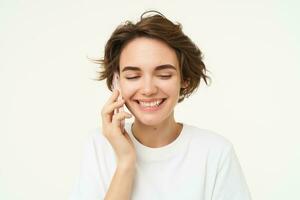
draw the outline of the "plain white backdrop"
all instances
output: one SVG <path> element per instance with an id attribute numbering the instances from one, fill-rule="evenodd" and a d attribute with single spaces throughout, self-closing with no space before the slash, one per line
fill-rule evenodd
<path id="1" fill-rule="evenodd" d="M 151 9 L 156 9 L 173 21 L 183 24 L 183 31 L 197 44 L 204 54 L 204 61 L 211 73 L 212 84 L 209 88 L 202 83 L 196 93 L 182 103 L 178 105 L 175 112 L 177 120 L 216 131 L 231 141 L 234 145 L 254 200 L 263 200 L 300 199 L 299 188 L 300 175 L 299 114 L 300 54 L 299 2 L 290 0 L 284 1 L 251 0 L 245 1 L 232 0 L 226 1 L 147 1 L 143 0 L 127 1 L 108 1 L 64 0 L 40 1 L 0 0 L 0 7 L 0 200 L 66 200 L 79 172 L 82 148 L 88 136 L 89 131 L 100 125 L 100 109 L 110 94 L 104 82 L 93 81 L 98 66 L 88 61 L 87 57 L 94 58 L 102 58 L 105 43 L 116 26 L 127 20 L 138 20 L 142 12 Z"/>

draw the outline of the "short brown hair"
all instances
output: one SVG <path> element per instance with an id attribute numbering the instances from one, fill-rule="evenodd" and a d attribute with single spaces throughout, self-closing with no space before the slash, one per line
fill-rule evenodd
<path id="1" fill-rule="evenodd" d="M 207 70 L 203 61 L 203 57 L 202 53 L 196 45 L 192 42 L 190 38 L 185 35 L 182 30 L 182 25 L 177 22 L 176 25 L 159 12 L 151 10 L 152 11 L 147 11 L 142 14 L 139 21 L 135 24 L 130 21 L 126 21 L 117 27 L 105 45 L 104 59 L 94 60 L 92 61 L 100 65 L 101 70 L 99 73 L 99 77 L 95 80 L 100 81 L 106 79 L 106 83 L 109 89 L 112 90 L 112 81 L 114 72 L 119 71 L 119 63 L 121 51 L 126 44 L 138 37 L 146 37 L 161 40 L 175 50 L 179 63 L 179 67 L 181 74 L 181 81 L 188 83 L 187 87 L 181 88 L 179 102 L 180 102 L 185 98 L 191 95 L 199 86 L 201 79 L 208 85 L 207 79 L 212 80 L 206 74 Z M 153 11 L 155 14 L 150 16 L 144 17 L 144 15 Z"/>

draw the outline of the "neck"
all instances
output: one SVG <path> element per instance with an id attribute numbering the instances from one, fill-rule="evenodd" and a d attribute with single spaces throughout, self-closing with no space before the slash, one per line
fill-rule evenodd
<path id="1" fill-rule="evenodd" d="M 132 132 L 135 138 L 141 143 L 146 146 L 154 148 L 161 147 L 166 145 L 172 142 L 177 138 L 180 133 L 182 128 L 182 124 L 177 123 L 174 118 L 169 118 L 159 124 L 151 126 L 146 125 L 137 120 L 135 120 L 132 126 Z"/>

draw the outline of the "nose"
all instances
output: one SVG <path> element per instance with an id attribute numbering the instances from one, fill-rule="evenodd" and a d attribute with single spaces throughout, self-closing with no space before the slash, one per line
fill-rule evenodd
<path id="1" fill-rule="evenodd" d="M 146 77 L 148 78 L 145 78 L 142 84 L 143 84 L 141 90 L 142 88 L 142 94 L 146 96 L 150 96 L 157 93 L 158 89 L 156 84 L 150 77 Z"/>

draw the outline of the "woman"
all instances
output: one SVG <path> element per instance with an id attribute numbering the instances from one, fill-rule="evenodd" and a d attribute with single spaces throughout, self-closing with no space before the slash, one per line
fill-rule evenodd
<path id="1" fill-rule="evenodd" d="M 120 26 L 115 30 L 106 44 L 104 59 L 98 61 L 103 67 L 99 80 L 107 79 L 108 88 L 114 91 L 102 109 L 102 128 L 95 131 L 86 147 L 82 163 L 78 186 L 74 191 L 71 199 L 94 200 L 99 199 L 168 200 L 249 200 L 250 196 L 247 185 L 232 145 L 228 140 L 214 132 L 202 129 L 183 123 L 176 122 L 174 115 L 174 107 L 192 93 L 199 85 L 201 78 L 207 84 L 206 68 L 202 60 L 202 53 L 197 47 L 183 32 L 180 24 L 174 24 L 157 11 L 154 15 L 146 17 L 142 14 L 140 21 L 135 24 L 128 21 Z M 113 77 L 116 72 L 119 76 L 118 84 L 120 89 L 113 89 Z M 134 115 L 134 123 L 126 123 L 123 130 L 122 121 Z M 132 114 L 121 110 L 117 112 L 124 104 Z"/>

